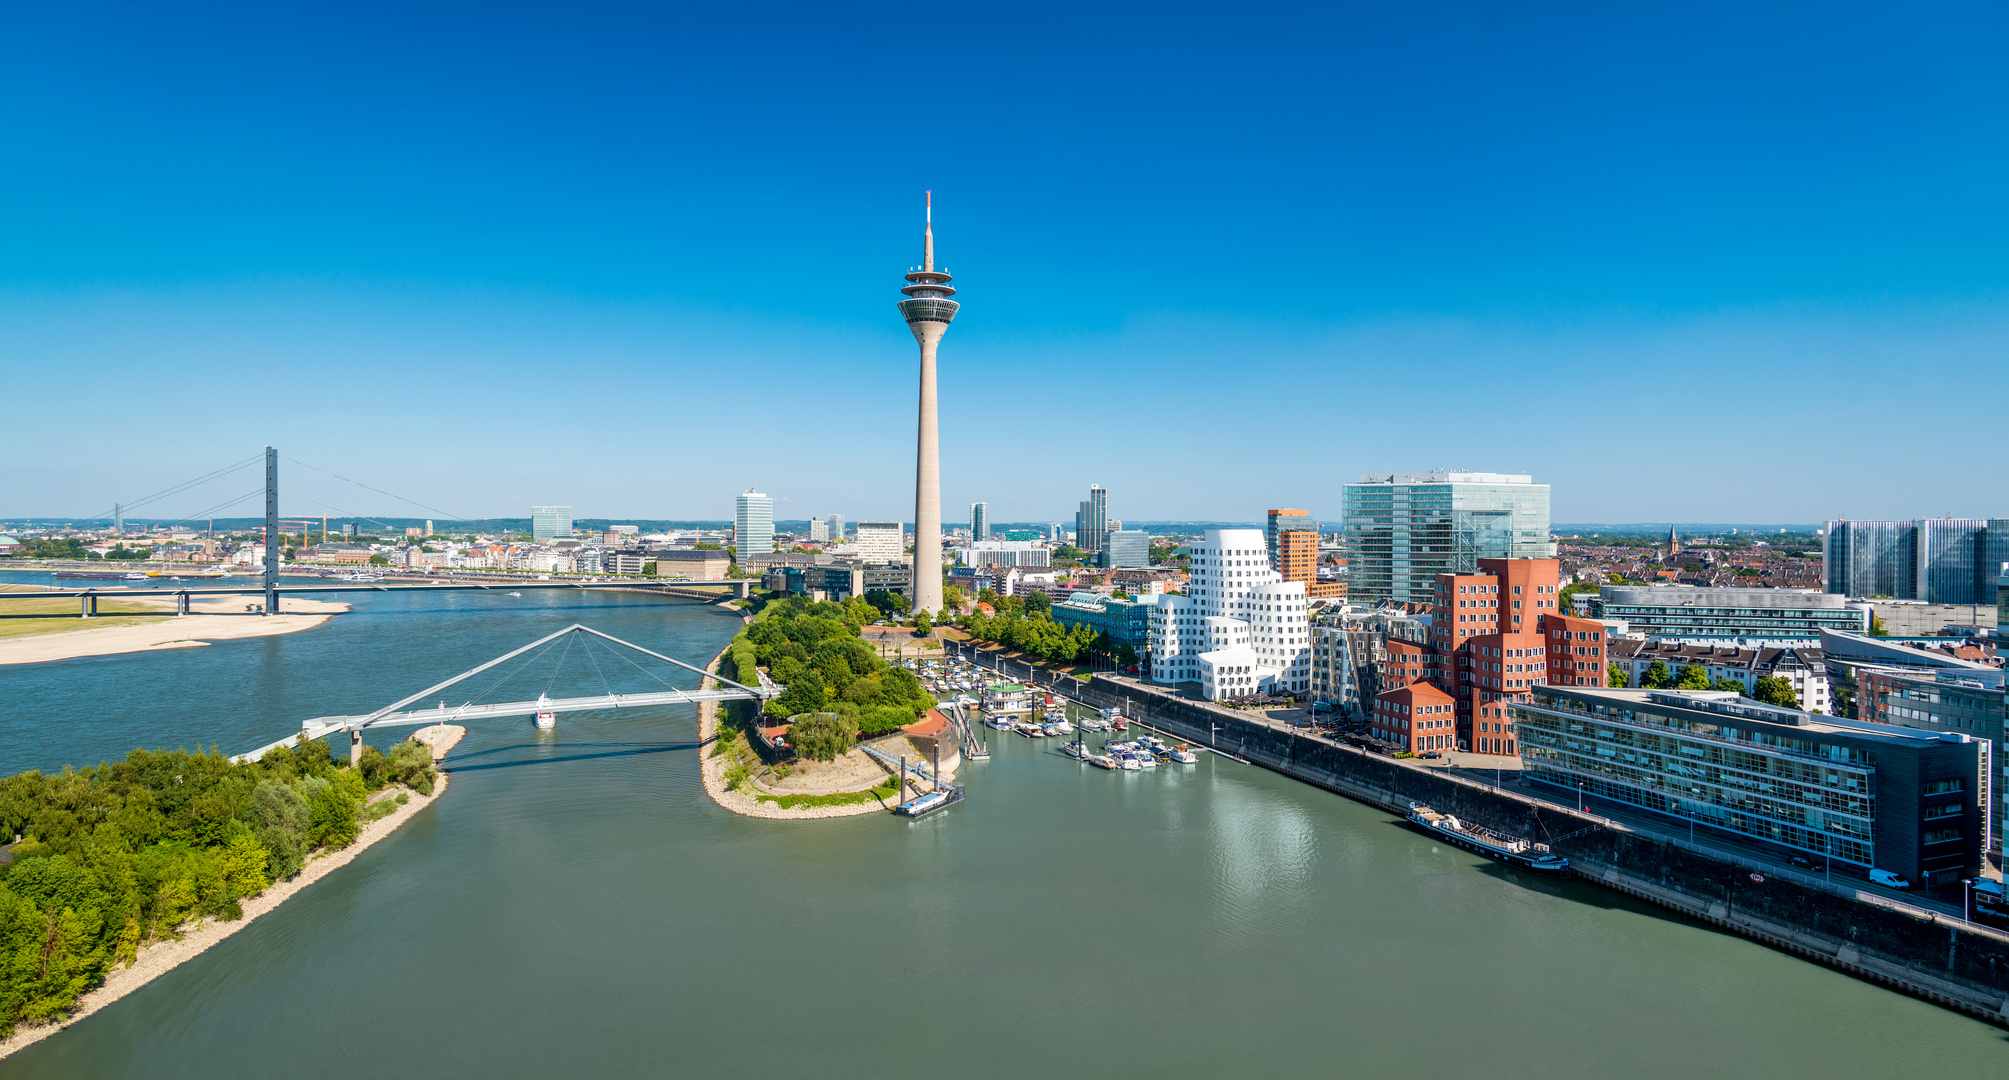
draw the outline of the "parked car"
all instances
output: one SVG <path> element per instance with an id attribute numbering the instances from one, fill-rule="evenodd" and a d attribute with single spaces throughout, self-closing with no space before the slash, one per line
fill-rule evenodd
<path id="1" fill-rule="evenodd" d="M 1911 883 L 1905 878 L 1890 871 L 1879 869 L 1872 869 L 1869 874 L 1871 881 L 1889 888 L 1900 890 L 1906 890 L 1912 887 Z"/>
<path id="2" fill-rule="evenodd" d="M 1827 869 L 1824 861 L 1813 859 L 1800 855 L 1790 857 L 1789 863 L 1796 868 L 1816 872 L 1823 872 Z"/>
<path id="3" fill-rule="evenodd" d="M 1419 758 L 1428 759 L 1437 759 L 1441 756 L 1439 752 L 1433 750 L 1423 752 L 1418 755 Z"/>

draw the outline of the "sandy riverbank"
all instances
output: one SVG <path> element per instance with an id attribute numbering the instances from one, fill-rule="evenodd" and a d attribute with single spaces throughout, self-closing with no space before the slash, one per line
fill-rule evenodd
<path id="1" fill-rule="evenodd" d="M 206 600 L 191 604 L 191 614 L 148 624 L 93 628 L 87 619 L 73 619 L 79 629 L 27 637 L 0 639 L 0 666 L 49 662 L 76 658 L 205 646 L 216 641 L 287 634 L 320 626 L 335 614 L 351 610 L 346 603 L 284 597 L 279 614 L 269 617 L 244 614 L 245 598 L 232 596 Z M 171 612 L 173 599 L 134 597 L 135 602 L 149 602 Z M 116 599 L 117 593 L 109 590 L 102 595 Z"/>
<path id="2" fill-rule="evenodd" d="M 75 1010 L 62 1023 L 18 1028 L 13 1036 L 0 1042 L 0 1057 L 4 1057 L 76 1023 L 137 990 L 164 973 L 189 960 L 233 934 L 311 884 L 352 861 L 358 854 L 389 834 L 443 795 L 449 783 L 448 773 L 441 772 L 430 797 L 412 793 L 408 803 L 389 814 L 364 826 L 353 844 L 315 857 L 293 879 L 276 883 L 254 897 L 242 901 L 243 918 L 225 922 L 199 922 L 186 928 L 178 940 L 156 942 L 141 948 L 132 965 L 114 968 L 99 986 L 82 995 Z M 465 734 L 465 727 L 426 728 L 436 760 Z"/>

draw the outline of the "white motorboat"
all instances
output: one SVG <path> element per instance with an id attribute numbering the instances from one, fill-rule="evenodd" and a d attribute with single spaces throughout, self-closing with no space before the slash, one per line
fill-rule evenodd
<path id="1" fill-rule="evenodd" d="M 538 700 L 538 710 L 535 716 L 535 727 L 541 730 L 547 730 L 555 728 L 556 720 L 555 712 L 549 708 L 549 700 L 547 695 L 541 694 Z"/>
<path id="2" fill-rule="evenodd" d="M 1196 764 L 1198 759 L 1196 754 L 1182 746 L 1177 746 L 1166 751 L 1167 756 L 1174 762 L 1182 764 Z"/>

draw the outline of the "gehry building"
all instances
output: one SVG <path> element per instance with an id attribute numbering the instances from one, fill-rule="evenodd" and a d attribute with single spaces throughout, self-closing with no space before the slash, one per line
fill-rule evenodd
<path id="1" fill-rule="evenodd" d="M 1217 701 L 1259 694 L 1299 694 L 1309 690 L 1310 647 L 1304 584 L 1284 581 L 1271 564 L 1264 531 L 1252 530 L 1208 530 L 1203 541 L 1191 546 L 1190 580 L 1185 595 L 1164 595 L 1152 613 L 1150 635 L 1151 680 L 1162 684 L 1199 683 L 1206 699 Z"/>

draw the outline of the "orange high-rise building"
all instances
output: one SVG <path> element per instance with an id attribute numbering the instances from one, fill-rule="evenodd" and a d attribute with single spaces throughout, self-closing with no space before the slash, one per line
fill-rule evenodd
<path id="1" fill-rule="evenodd" d="M 1285 529 L 1276 533 L 1277 549 L 1277 569 L 1284 582 L 1299 582 L 1304 585 L 1307 599 L 1344 599 L 1347 587 L 1339 582 L 1320 583 L 1317 576 L 1319 553 L 1318 533 L 1309 530 Z"/>

